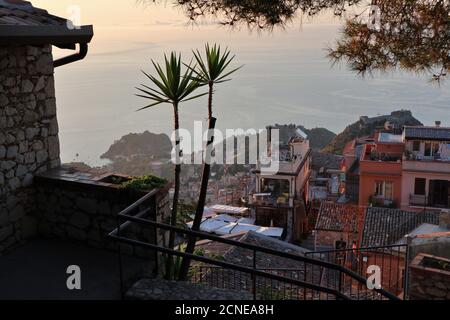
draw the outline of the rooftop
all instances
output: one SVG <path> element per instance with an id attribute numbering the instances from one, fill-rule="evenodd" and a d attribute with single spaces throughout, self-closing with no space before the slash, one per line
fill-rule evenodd
<path id="1" fill-rule="evenodd" d="M 34 26 L 63 26 L 67 24 L 67 19 L 61 18 L 50 14 L 45 10 L 33 7 L 31 3 L 26 1 L 0 0 L 0 25 Z"/>
<path id="2" fill-rule="evenodd" d="M 331 202 L 322 202 L 322 203 L 317 220 L 315 230 L 326 231 L 349 232 L 358 232 L 358 220 L 360 220 L 362 216 L 362 212 L 360 208 L 355 205 L 343 204 L 339 204 Z"/>
<path id="3" fill-rule="evenodd" d="M 66 19 L 49 14 L 46 10 L 34 7 L 30 2 L 18 0 L 0 0 L 0 45 L 46 45 L 50 44 L 62 48 L 75 49 L 75 44 L 80 43 L 86 44 L 90 42 L 93 36 L 93 26 L 79 26 L 75 27 L 72 22 Z"/>
<path id="4" fill-rule="evenodd" d="M 412 140 L 412 139 L 429 140 L 446 141 L 450 141 L 450 127 L 423 127 L 415 126 L 413 127 L 404 127 L 404 133 L 405 139 Z"/>
<path id="5" fill-rule="evenodd" d="M 273 129 L 278 129 L 279 133 L 280 145 L 288 145 L 293 139 L 298 138 L 305 139 L 305 141 L 308 137 L 301 129 L 301 128 L 293 124 L 289 125 L 280 125 L 276 124 L 276 125 L 268 127 L 268 131 L 272 130 Z"/>
<path id="6" fill-rule="evenodd" d="M 379 208 L 372 207 L 367 209 L 362 238 L 362 247 L 383 246 L 393 245 L 399 241 L 408 234 L 412 232 L 423 224 L 439 225 L 440 212 L 410 212 L 397 209 Z"/>

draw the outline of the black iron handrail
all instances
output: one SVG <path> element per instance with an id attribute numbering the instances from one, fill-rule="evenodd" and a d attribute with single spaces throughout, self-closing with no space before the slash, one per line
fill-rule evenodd
<path id="1" fill-rule="evenodd" d="M 346 300 L 351 299 L 337 290 L 312 284 L 305 281 L 301 281 L 272 274 L 256 270 L 251 268 L 190 254 L 141 241 L 127 238 L 120 235 L 121 231 L 132 222 L 174 232 L 180 234 L 194 236 L 201 239 L 206 239 L 233 246 L 264 253 L 301 262 L 310 264 L 337 271 L 348 276 L 362 285 L 367 285 L 367 279 L 355 272 L 340 265 L 324 261 L 275 250 L 229 239 L 202 232 L 185 229 L 173 226 L 142 218 L 143 214 L 141 212 L 134 216 L 128 214 L 138 208 L 147 200 L 154 196 L 155 193 L 150 193 L 133 205 L 118 214 L 118 219 L 126 222 L 117 226 L 117 228 L 108 234 L 109 237 L 117 241 L 139 246 L 179 257 L 183 257 L 202 262 L 218 266 L 248 273 L 252 275 L 264 277 L 275 280 L 282 281 L 317 291 L 334 295 L 339 298 Z M 391 300 L 400 300 L 398 297 L 382 289 L 373 289 L 379 294 Z"/>

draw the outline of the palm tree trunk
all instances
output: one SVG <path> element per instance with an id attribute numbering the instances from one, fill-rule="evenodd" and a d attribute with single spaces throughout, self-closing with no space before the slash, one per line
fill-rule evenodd
<path id="1" fill-rule="evenodd" d="M 209 87 L 208 102 L 208 119 L 210 122 L 213 117 L 213 111 L 212 107 L 213 103 L 213 92 L 214 94 L 213 88 L 214 84 L 213 83 L 209 83 Z"/>
<path id="2" fill-rule="evenodd" d="M 174 194 L 172 207 L 171 218 L 170 222 L 172 226 L 176 226 L 180 186 L 180 176 L 181 172 L 180 155 L 180 149 L 179 127 L 179 123 L 178 104 L 174 102 L 174 128 L 175 132 L 176 144 L 175 150 L 176 152 L 175 159 L 176 163 L 175 165 Z M 169 255 L 166 267 L 166 278 L 172 278 L 173 274 L 173 257 Z M 171 231 L 169 237 L 169 248 L 173 249 L 175 246 L 176 232 Z"/>
<path id="3" fill-rule="evenodd" d="M 211 152 L 213 147 L 214 141 L 214 134 L 212 133 L 208 140 L 207 144 L 206 153 L 206 158 L 203 167 L 202 179 L 200 193 L 195 216 L 192 228 L 193 231 L 199 231 L 201 225 L 206 199 L 208 184 L 210 176 L 211 160 Z M 215 128 L 216 118 L 212 117 L 212 107 L 213 89 L 213 85 L 210 85 L 209 93 L 208 106 L 209 113 L 210 117 L 209 120 L 209 132 L 211 133 Z M 191 260 L 187 258 L 183 258 L 180 270 L 179 280 L 186 281 L 188 276 L 188 272 L 190 267 Z M 195 250 L 195 246 L 197 239 L 193 236 L 189 236 L 187 246 L 184 253 L 193 254 Z"/>

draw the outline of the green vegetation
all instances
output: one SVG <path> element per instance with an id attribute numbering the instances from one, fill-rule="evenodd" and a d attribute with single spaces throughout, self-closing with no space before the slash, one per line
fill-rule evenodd
<path id="1" fill-rule="evenodd" d="M 145 176 L 137 177 L 133 177 L 132 180 L 127 181 L 121 183 L 121 188 L 129 190 L 151 190 L 164 187 L 167 183 L 167 180 L 164 179 L 156 176 L 151 175 L 147 175 Z"/>

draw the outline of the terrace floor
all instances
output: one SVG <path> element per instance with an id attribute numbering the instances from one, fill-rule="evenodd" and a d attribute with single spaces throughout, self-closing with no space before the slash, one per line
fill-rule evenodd
<path id="1" fill-rule="evenodd" d="M 89 248 L 75 243 L 53 240 L 35 239 L 5 256 L 0 256 L 0 300 L 111 300 L 120 299 L 120 288 L 118 255 L 113 252 Z M 81 279 L 82 291 L 71 291 L 67 289 L 66 282 L 70 275 L 66 274 L 67 267 L 71 265 L 78 265 L 81 269 Z M 142 268 L 142 260 L 136 258 L 126 257 L 126 270 Z"/>

